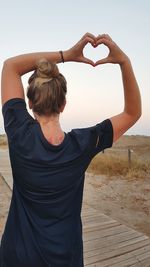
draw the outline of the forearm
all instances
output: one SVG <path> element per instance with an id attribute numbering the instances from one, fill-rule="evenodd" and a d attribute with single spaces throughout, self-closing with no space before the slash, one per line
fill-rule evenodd
<path id="1" fill-rule="evenodd" d="M 55 62 L 56 64 L 62 62 L 62 57 L 60 51 L 55 51 L 57 52 L 41 52 L 26 54 L 17 56 L 9 59 L 5 61 L 4 68 L 11 72 L 14 76 L 21 76 L 27 73 L 28 72 L 35 70 L 37 61 L 39 61 L 39 59 L 44 58 L 48 60 L 49 61 Z M 63 57 L 65 62 L 70 61 L 78 62 L 82 62 L 94 66 L 94 63 L 89 59 L 84 57 L 83 52 L 84 46 L 88 43 L 92 43 L 90 44 L 94 45 L 96 41 L 96 39 L 93 34 L 87 33 L 82 37 L 80 41 L 76 43 L 73 47 L 67 50 L 63 51 Z"/>
<path id="2" fill-rule="evenodd" d="M 6 67 L 9 68 L 13 69 L 13 73 L 14 72 L 20 76 L 25 74 L 28 72 L 35 70 L 36 66 L 37 63 L 39 59 L 44 58 L 48 60 L 56 63 L 60 63 L 62 62 L 62 58 L 60 52 L 58 51 L 54 52 L 41 52 L 25 54 L 10 58 L 6 60 L 4 66 L 8 66 Z M 64 58 L 66 58 L 66 51 L 65 53 L 64 51 Z"/>
<path id="3" fill-rule="evenodd" d="M 121 68 L 122 76 L 124 91 L 124 102 L 125 100 L 124 108 L 124 112 L 126 112 L 126 113 L 134 118 L 135 116 L 135 120 L 139 118 L 141 115 L 141 98 L 139 88 L 133 71 L 131 63 L 129 59 L 128 59 L 120 66 Z"/>

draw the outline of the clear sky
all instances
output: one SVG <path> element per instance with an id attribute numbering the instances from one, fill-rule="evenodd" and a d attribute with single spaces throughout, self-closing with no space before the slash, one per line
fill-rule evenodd
<path id="1" fill-rule="evenodd" d="M 5 59 L 18 54 L 39 51 L 49 51 L 66 50 L 76 43 L 86 32 L 90 32 L 96 35 L 104 33 L 108 33 L 130 58 L 140 87 L 143 107 L 143 114 L 140 120 L 126 134 L 135 134 L 150 135 L 150 123 L 149 119 L 150 113 L 150 88 L 149 84 L 150 74 L 150 33 L 149 29 L 150 21 L 150 0 L 96 0 L 92 1 L 82 0 L 59 0 L 55 1 L 47 0 L 38 1 L 32 0 L 18 0 L 10 1 L 6 0 L 1 2 L 0 15 L 0 70 Z M 109 117 L 121 112 L 123 108 L 123 91 L 120 71 L 119 66 L 113 65 L 105 65 L 94 68 L 85 64 L 73 63 L 66 63 L 64 64 L 59 64 L 60 71 L 64 74 L 68 82 L 68 86 L 67 107 L 61 119 L 64 131 L 68 131 L 72 128 L 91 126 Z M 97 60 L 109 53 L 106 48 L 102 46 L 95 49 L 89 46 L 84 49 L 85 54 L 92 59 Z M 0 134 L 4 133 L 2 114 L 0 114 Z M 24 86 L 26 90 L 28 74 L 23 79 Z"/>

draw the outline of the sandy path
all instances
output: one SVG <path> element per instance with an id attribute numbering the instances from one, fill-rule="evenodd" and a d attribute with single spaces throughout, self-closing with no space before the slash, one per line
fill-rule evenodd
<path id="1" fill-rule="evenodd" d="M 120 177 L 114 178 L 109 178 L 105 176 L 98 176 L 91 174 L 87 174 L 86 177 L 84 201 L 88 204 L 95 208 L 101 213 L 103 213 L 121 222 L 122 223 L 147 235 L 150 236 L 150 181 L 149 177 L 142 179 L 136 180 L 138 179 L 126 180 Z"/>

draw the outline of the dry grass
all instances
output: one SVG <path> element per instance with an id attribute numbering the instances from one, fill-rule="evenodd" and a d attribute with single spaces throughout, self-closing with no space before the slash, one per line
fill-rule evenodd
<path id="1" fill-rule="evenodd" d="M 126 178 L 142 178 L 146 177 L 149 172 L 150 174 L 150 162 L 146 162 L 146 163 L 136 160 L 131 160 L 131 164 L 129 164 L 127 158 L 126 159 L 115 154 L 114 155 L 107 153 L 109 154 L 101 154 L 94 158 L 90 165 L 88 169 L 88 172 L 91 172 L 95 174 L 103 174 L 109 176 L 122 176 Z"/>
<path id="2" fill-rule="evenodd" d="M 1 135 L 0 136 L 0 147 L 6 147 L 8 145 L 7 138 L 5 134 Z"/>
<path id="3" fill-rule="evenodd" d="M 149 175 L 150 177 L 150 137 L 144 136 L 123 136 L 116 142 L 112 149 L 107 149 L 104 154 L 102 153 L 97 155 L 93 160 L 90 165 L 87 172 L 91 172 L 95 174 L 103 174 L 108 176 L 111 177 L 119 176 L 130 179 L 143 178 L 147 177 Z M 131 158 L 131 164 L 129 164 L 128 153 L 128 149 L 132 149 Z"/>

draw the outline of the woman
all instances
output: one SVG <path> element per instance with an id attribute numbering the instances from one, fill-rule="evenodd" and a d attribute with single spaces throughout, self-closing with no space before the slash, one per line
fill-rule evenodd
<path id="1" fill-rule="evenodd" d="M 9 150 L 14 182 L 12 199 L 8 217 L 2 239 L 1 246 L 0 257 L 1 267 L 83 267 L 83 257 L 82 226 L 80 217 L 82 202 L 84 179 L 84 174 L 92 158 L 99 152 L 107 147 L 111 147 L 113 142 L 115 141 L 141 117 L 141 102 L 139 90 L 132 68 L 129 58 L 124 53 L 113 41 L 108 35 L 104 34 L 97 37 L 87 32 L 75 46 L 70 49 L 63 52 L 46 52 L 23 55 L 8 59 L 4 64 L 2 74 L 2 99 L 4 122 L 5 128 L 8 138 Z M 54 63 L 64 62 L 73 61 L 85 63 L 94 66 L 101 64 L 110 63 L 119 64 L 121 69 L 124 91 L 124 99 L 125 103 L 123 112 L 92 127 L 83 129 L 75 129 L 65 135 L 59 123 L 59 117 L 65 106 L 66 102 L 66 94 L 67 90 L 66 81 L 63 75 L 59 73 L 58 67 Z M 94 47 L 103 44 L 109 48 L 109 56 L 95 63 L 84 57 L 83 49 L 89 42 Z M 31 117 L 27 111 L 24 96 L 23 86 L 21 80 L 21 76 L 31 71 L 35 71 L 29 79 L 29 86 L 27 91 L 27 95 L 29 100 L 29 106 L 32 110 L 35 118 Z"/>

